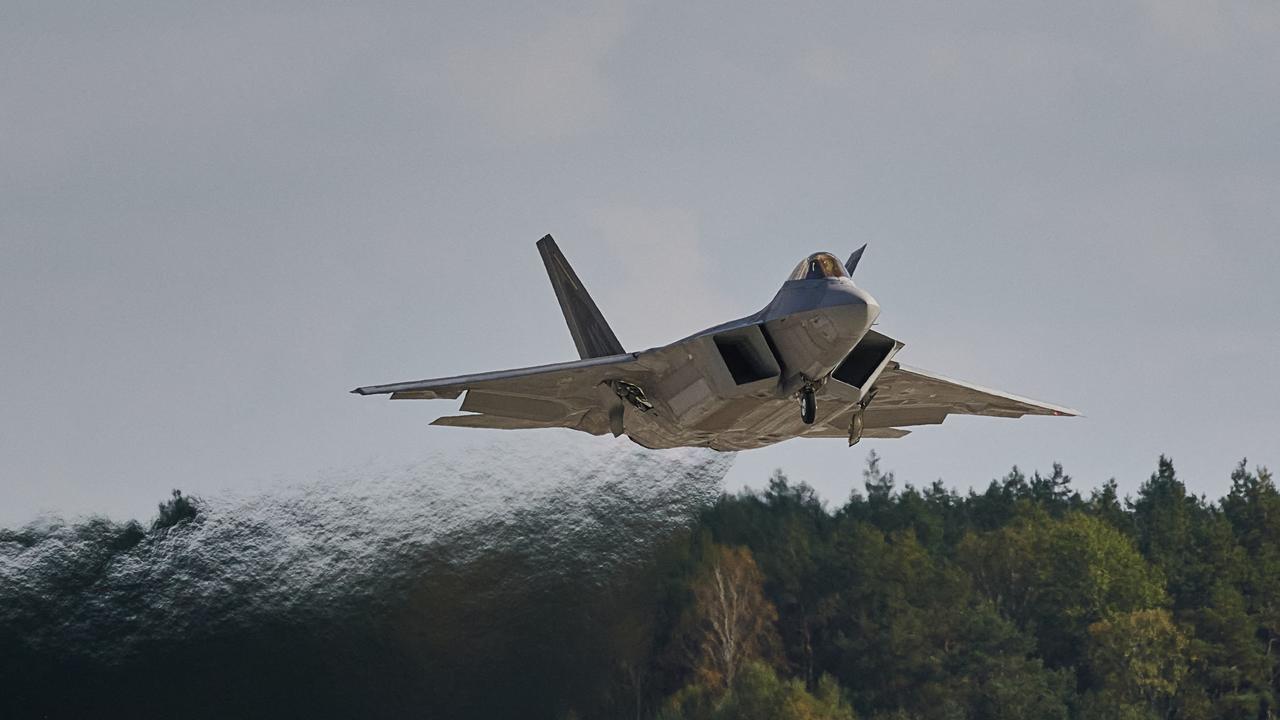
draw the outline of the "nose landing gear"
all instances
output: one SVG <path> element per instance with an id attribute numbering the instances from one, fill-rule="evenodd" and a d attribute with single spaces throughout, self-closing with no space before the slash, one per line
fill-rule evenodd
<path id="1" fill-rule="evenodd" d="M 815 390 L 814 386 L 810 384 L 806 384 L 801 390 L 799 394 L 799 400 L 801 407 L 801 419 L 804 424 L 812 424 L 816 417 L 816 405 Z"/>

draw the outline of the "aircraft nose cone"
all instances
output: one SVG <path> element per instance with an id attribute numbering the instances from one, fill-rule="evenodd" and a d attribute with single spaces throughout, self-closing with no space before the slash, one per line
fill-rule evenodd
<path id="1" fill-rule="evenodd" d="M 878 313 L 879 309 L 878 303 L 868 291 L 856 286 L 849 286 L 846 290 L 852 299 L 851 303 L 861 303 Z"/>
<path id="2" fill-rule="evenodd" d="M 824 304 L 841 315 L 843 325 L 849 328 L 851 334 L 860 338 L 878 317 L 880 306 L 868 292 L 850 283 L 830 290 Z"/>

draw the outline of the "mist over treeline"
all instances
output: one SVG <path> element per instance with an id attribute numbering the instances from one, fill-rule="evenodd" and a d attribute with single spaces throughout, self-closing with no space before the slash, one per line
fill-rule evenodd
<path id="1" fill-rule="evenodd" d="M 169 497 L 151 524 L 45 518 L 17 530 L 0 531 L 0 717 L 112 717 L 175 712 L 187 717 L 416 717 L 551 714 L 566 700 L 589 695 L 596 677 L 576 667 L 581 658 L 603 657 L 619 588 L 674 530 L 684 531 L 717 495 L 733 457 L 708 451 L 648 451 L 512 441 L 500 446 L 453 453 L 402 467 L 366 469 L 255 496 Z"/>
<path id="2" fill-rule="evenodd" d="M 1012 471 L 979 492 L 899 483 L 873 453 L 855 492 L 840 506 L 825 505 L 812 489 L 777 472 L 764 490 L 721 493 L 726 455 L 634 453 L 568 458 L 547 455 L 499 468 L 433 466 L 351 484 L 347 489 L 232 501 L 173 494 L 150 524 L 46 521 L 0 534 L 0 717 L 165 714 L 189 716 L 665 718 L 1273 718 L 1280 692 L 1280 495 L 1269 471 L 1240 464 L 1231 474 L 1231 490 L 1217 501 L 1190 494 L 1165 457 L 1133 497 L 1120 497 L 1115 482 L 1078 490 L 1060 465 L 1047 474 Z"/>

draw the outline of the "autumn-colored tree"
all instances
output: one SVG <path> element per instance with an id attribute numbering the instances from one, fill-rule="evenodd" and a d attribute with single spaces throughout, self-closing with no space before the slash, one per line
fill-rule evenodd
<path id="1" fill-rule="evenodd" d="M 1107 701 L 1112 706 L 1131 705 L 1138 706 L 1157 717 L 1168 717 L 1180 685 L 1187 674 L 1187 638 L 1174 623 L 1171 613 L 1164 609 L 1150 609 L 1124 613 L 1089 625 L 1089 663 Z"/>
<path id="2" fill-rule="evenodd" d="M 726 688 L 732 684 L 739 670 L 749 661 L 773 655 L 778 645 L 775 623 L 777 616 L 776 608 L 766 598 L 763 591 L 764 577 L 749 550 L 744 547 L 728 547 L 712 544 L 707 548 L 704 561 L 692 582 L 693 606 L 688 639 L 695 673 L 706 684 Z"/>

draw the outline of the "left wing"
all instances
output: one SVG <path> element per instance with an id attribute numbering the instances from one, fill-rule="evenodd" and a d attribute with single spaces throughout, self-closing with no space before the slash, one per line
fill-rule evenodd
<path id="1" fill-rule="evenodd" d="M 461 427 L 480 427 L 505 429 L 562 427 L 577 428 L 600 435 L 610 430 L 607 405 L 616 401 L 613 391 L 603 383 L 620 378 L 637 384 L 647 379 L 648 372 L 639 361 L 639 352 L 517 369 L 356 388 L 351 392 L 362 395 L 390 394 L 391 399 L 455 399 L 465 391 L 466 396 L 460 410 L 476 414 L 441 417 L 431 424 Z"/>
<path id="2" fill-rule="evenodd" d="M 865 427 L 869 429 L 941 423 L 948 414 L 960 414 L 1015 418 L 1027 415 L 1079 416 L 1078 412 L 1072 409 L 1042 402 L 952 379 L 922 369 L 907 367 L 892 361 L 875 382 L 873 399 L 865 412 Z"/>

